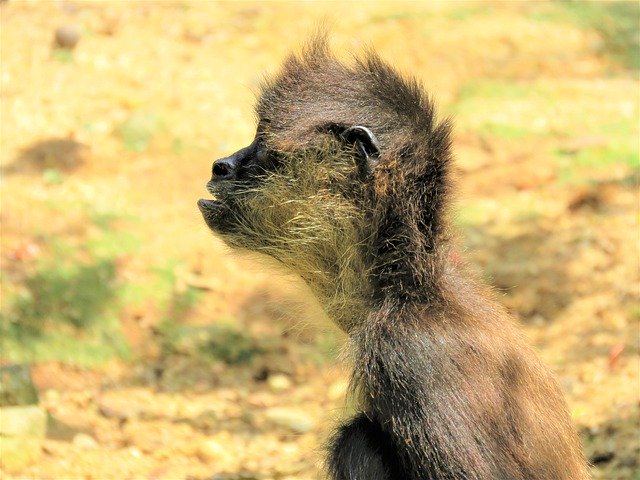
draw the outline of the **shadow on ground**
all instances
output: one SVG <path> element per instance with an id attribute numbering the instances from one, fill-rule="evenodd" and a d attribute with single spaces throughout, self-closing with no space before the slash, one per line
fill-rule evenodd
<path id="1" fill-rule="evenodd" d="M 50 138 L 48 139 L 36 142 L 29 146 L 22 149 L 12 163 L 2 168 L 2 174 L 40 174 L 45 171 L 50 170 L 54 170 L 67 173 L 74 171 L 82 165 L 88 160 L 89 147 L 70 138 Z"/>

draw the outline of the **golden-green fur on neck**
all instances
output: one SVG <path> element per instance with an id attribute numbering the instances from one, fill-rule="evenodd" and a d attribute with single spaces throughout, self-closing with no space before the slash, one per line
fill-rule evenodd
<path id="1" fill-rule="evenodd" d="M 368 269 L 363 254 L 363 242 L 368 238 L 364 211 L 345 196 L 345 192 L 353 192 L 353 198 L 362 198 L 362 184 L 351 156 L 328 144 L 320 147 L 310 148 L 294 155 L 286 154 L 287 162 L 264 176 L 256 186 L 233 191 L 235 207 L 233 214 L 237 216 L 232 233 L 224 233 L 225 240 L 232 245 L 263 253 L 273 257 L 301 276 L 318 297 L 328 315 L 346 332 L 364 319 L 371 288 L 368 278 Z"/>

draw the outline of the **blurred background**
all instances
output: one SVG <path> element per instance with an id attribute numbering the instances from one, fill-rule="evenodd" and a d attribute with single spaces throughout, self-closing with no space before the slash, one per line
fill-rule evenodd
<path id="1" fill-rule="evenodd" d="M 323 440 L 350 407 L 344 398 L 349 368 L 338 361 L 344 342 L 297 280 L 275 273 L 251 259 L 234 256 L 205 228 L 195 204 L 209 178 L 211 162 L 251 142 L 254 130 L 253 104 L 259 83 L 323 21 L 331 25 L 331 43 L 341 59 L 372 45 L 401 71 L 419 77 L 439 105 L 441 115 L 454 118 L 460 251 L 496 289 L 544 360 L 557 372 L 597 479 L 640 479 L 639 274 L 639 4 L 635 2 L 253 2 L 171 1 L 153 2 L 15 1 L 1 1 L 1 296 L 0 477 L 10 479 L 311 479 L 320 476 Z"/>

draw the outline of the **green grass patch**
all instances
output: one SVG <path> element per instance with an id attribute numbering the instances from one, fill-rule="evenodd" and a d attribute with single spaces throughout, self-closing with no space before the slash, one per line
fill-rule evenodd
<path id="1" fill-rule="evenodd" d="M 115 258 L 94 258 L 82 259 L 77 256 L 55 256 L 42 263 L 26 277 L 18 292 L 9 301 L 10 305 L 0 315 L 0 329 L 3 357 L 11 361 L 24 362 L 56 360 L 87 366 L 100 364 L 114 356 L 128 357 L 129 349 L 120 330 L 115 303 L 118 293 L 119 284 Z M 73 250 L 69 248 L 56 248 L 57 253 Z"/>
<path id="2" fill-rule="evenodd" d="M 43 331 L 37 338 L 18 335 L 11 331 L 2 330 L 3 337 L 2 343 L 3 358 L 18 363 L 28 363 L 38 361 L 56 361 L 86 367 L 100 366 L 115 357 L 126 359 L 131 358 L 131 351 L 121 331 L 118 318 L 114 316 L 106 316 L 101 319 L 100 324 L 81 330 L 66 328 L 59 326 L 55 330 Z"/>
<path id="3" fill-rule="evenodd" d="M 256 340 L 251 337 L 239 326 L 233 322 L 223 322 L 212 325 L 201 326 L 181 325 L 167 320 L 161 324 L 160 332 L 163 339 L 163 354 L 167 356 L 177 354 L 195 355 L 207 360 L 220 361 L 230 365 L 245 364 L 263 351 Z"/>
<path id="4" fill-rule="evenodd" d="M 423 19 L 426 17 L 432 16 L 433 14 L 429 12 L 397 12 L 390 14 L 377 14 L 370 17 L 369 21 L 373 23 L 380 23 L 397 21 L 401 21 Z"/>
<path id="5" fill-rule="evenodd" d="M 460 204 L 456 210 L 454 216 L 456 225 L 462 228 L 484 224 L 489 220 L 489 214 L 484 206 L 476 203 L 470 203 L 468 204 Z"/>
<path id="6" fill-rule="evenodd" d="M 640 304 L 631 307 L 628 311 L 628 318 L 633 321 L 640 321 Z"/>
<path id="7" fill-rule="evenodd" d="M 206 327 L 206 336 L 200 337 L 204 340 L 199 347 L 199 351 L 208 356 L 215 359 L 220 360 L 228 364 L 241 364 L 249 362 L 251 359 L 262 351 L 256 342 L 236 325 L 230 324 L 218 324 Z"/>
<path id="8" fill-rule="evenodd" d="M 185 150 L 186 146 L 184 141 L 180 138 L 174 138 L 171 143 L 170 148 L 171 153 L 178 156 L 183 154 Z"/>
<path id="9" fill-rule="evenodd" d="M 47 258 L 42 259 L 19 284 L 9 284 L 6 278 L 2 278 L 4 293 L 9 293 L 7 304 L 0 315 L 1 344 L 4 358 L 12 361 L 27 362 L 53 360 L 86 366 L 100 365 L 114 356 L 129 359 L 133 355 L 121 330 L 120 317 L 123 308 L 141 307 L 148 308 L 151 304 L 160 325 L 160 340 L 164 354 L 184 352 L 193 346 L 195 354 L 205 357 L 217 357 L 228 363 L 243 362 L 253 354 L 246 354 L 246 339 L 237 337 L 242 331 L 232 332 L 229 327 L 220 332 L 182 325 L 183 320 L 202 299 L 202 291 L 189 287 L 177 291 L 179 262 L 171 261 L 161 267 L 155 268 L 133 281 L 124 282 L 118 270 L 118 263 L 122 255 L 137 248 L 138 240 L 128 233 L 108 228 L 121 220 L 121 215 L 107 213 L 95 213 L 92 217 L 94 223 L 102 228 L 84 242 L 81 248 L 68 241 L 58 240 L 49 245 Z"/>
<path id="10" fill-rule="evenodd" d="M 74 63 L 74 58 L 73 53 L 70 49 L 62 48 L 55 48 L 52 52 L 52 57 L 57 61 L 61 63 Z"/>
<path id="11" fill-rule="evenodd" d="M 445 19 L 459 21 L 467 21 L 477 16 L 486 16 L 491 14 L 494 10 L 491 5 L 484 4 L 468 5 L 461 7 L 457 7 L 443 12 L 431 11 L 404 11 L 387 14 L 377 14 L 370 17 L 371 23 L 378 23 L 398 21 L 419 21 L 424 22 L 424 19 L 444 17 Z"/>
<path id="12" fill-rule="evenodd" d="M 116 265 L 113 259 L 98 258 L 87 262 L 77 262 L 52 263 L 42 266 L 26 278 L 24 285 L 24 293 L 17 298 L 13 307 L 13 313 L 16 318 L 14 322 L 26 334 L 37 335 L 50 324 L 68 324 L 79 329 L 89 326 L 99 321 L 107 307 L 116 295 Z"/>
<path id="13" fill-rule="evenodd" d="M 177 277 L 176 272 L 180 267 L 180 262 L 171 260 L 162 266 L 152 266 L 151 271 L 141 281 L 129 282 L 123 286 L 120 297 L 121 304 L 133 307 L 143 307 L 149 302 L 155 305 L 162 316 L 160 321 L 174 323 L 179 322 L 198 302 L 202 295 L 201 291 L 188 287 L 182 293 L 176 292 Z"/>
<path id="14" fill-rule="evenodd" d="M 93 210 L 88 206 L 89 221 L 100 230 L 99 234 L 89 237 L 85 242 L 85 247 L 93 256 L 103 258 L 114 258 L 124 254 L 129 254 L 138 251 L 140 246 L 140 241 L 135 235 L 120 228 L 118 224 L 126 224 L 127 222 L 138 221 L 134 216 L 114 212 Z"/>
<path id="15" fill-rule="evenodd" d="M 559 182 L 573 184 L 584 183 L 583 172 L 595 169 L 605 169 L 615 166 L 622 166 L 627 167 L 631 173 L 640 166 L 640 146 L 638 140 L 638 130 L 632 119 L 605 123 L 589 127 L 582 125 L 577 125 L 578 128 L 582 127 L 582 135 L 589 135 L 606 139 L 606 144 L 588 147 L 575 151 L 569 151 L 559 147 L 553 152 L 559 167 Z"/>
<path id="16" fill-rule="evenodd" d="M 512 82 L 504 82 L 492 80 L 474 80 L 466 83 L 461 87 L 458 93 L 458 103 L 462 103 L 468 100 L 474 100 L 481 99 L 485 101 L 488 99 L 498 99 L 502 101 L 507 100 L 520 99 L 531 95 L 533 88 L 528 84 Z"/>
<path id="17" fill-rule="evenodd" d="M 162 356 L 167 357 L 174 355 L 191 355 L 207 361 L 221 361 L 228 364 L 241 364 L 249 362 L 254 356 L 262 351 L 255 339 L 247 335 L 246 331 L 235 322 L 225 321 L 210 325 L 193 325 L 185 324 L 185 319 L 203 297 L 203 291 L 188 286 L 179 290 L 175 289 L 178 282 L 177 272 L 181 270 L 180 262 L 169 262 L 164 267 L 154 269 L 153 294 L 158 302 L 162 316 L 158 330 Z M 143 289 L 130 289 L 128 300 L 133 301 L 147 298 L 150 292 Z"/>
<path id="18" fill-rule="evenodd" d="M 545 124 L 540 125 L 539 120 L 551 104 L 550 93 L 542 85 L 518 82 L 503 82 L 492 80 L 475 80 L 466 83 L 460 88 L 456 101 L 449 109 L 449 113 L 453 115 L 462 130 L 467 129 L 472 130 L 484 136 L 509 140 L 515 140 L 549 134 Z"/>
<path id="19" fill-rule="evenodd" d="M 488 122 L 479 127 L 476 131 L 478 134 L 484 137 L 497 138 L 505 140 L 517 140 L 537 135 L 529 129 L 520 126 L 514 125 L 491 122 Z"/>
<path id="20" fill-rule="evenodd" d="M 478 5 L 473 5 L 454 9 L 445 13 L 445 18 L 458 21 L 466 21 L 478 16 L 486 16 L 491 15 L 494 11 L 493 6 L 486 4 L 480 4 Z"/>
<path id="21" fill-rule="evenodd" d="M 640 4 L 636 1 L 626 1 L 596 2 L 566 1 L 562 3 L 571 15 L 580 23 L 592 28 L 598 32 L 604 41 L 604 52 L 613 59 L 626 67 L 637 71 L 640 70 Z"/>
<path id="22" fill-rule="evenodd" d="M 128 232 L 114 231 L 107 231 L 101 235 L 87 240 L 86 247 L 90 249 L 94 255 L 102 257 L 115 257 L 124 254 L 137 251 L 140 245 L 139 239 L 133 234 Z"/>
<path id="23" fill-rule="evenodd" d="M 561 156 L 569 157 L 572 166 L 579 167 L 590 167 L 605 168 L 614 165 L 626 165 L 630 167 L 638 167 L 638 152 L 614 147 L 609 148 L 593 149 L 586 149 L 574 154 L 567 154 L 559 150 L 557 154 Z"/>
<path id="24" fill-rule="evenodd" d="M 575 24 L 582 28 L 595 30 L 603 40 L 603 53 L 622 66 L 637 72 L 640 68 L 640 3 L 630 0 L 603 2 L 575 0 L 566 0 L 545 5 L 540 9 L 536 9 L 530 14 L 530 18 L 541 21 L 568 22 Z"/>
<path id="25" fill-rule="evenodd" d="M 118 270 L 119 257 L 135 250 L 139 243 L 132 234 L 118 229 L 114 223 L 123 217 L 111 212 L 92 212 L 88 206 L 87 219 L 99 228 L 91 230 L 79 245 L 77 238 L 64 238 L 56 237 L 46 245 L 40 258 L 34 264 L 25 264 L 23 272 L 18 276 L 13 275 L 13 281 L 3 277 L 4 304 L 0 316 L 0 330 L 3 354 L 6 359 L 14 361 L 32 361 L 55 360 L 84 365 L 95 365 L 115 356 L 129 356 L 129 350 L 120 328 L 119 317 L 123 287 Z"/>
<path id="26" fill-rule="evenodd" d="M 122 142 L 125 149 L 134 152 L 142 152 L 146 151 L 152 141 L 164 128 L 163 123 L 157 114 L 151 112 L 139 110 L 134 112 L 124 121 L 115 128 L 114 133 Z"/>
<path id="27" fill-rule="evenodd" d="M 117 221 L 127 218 L 132 218 L 130 217 L 126 217 L 118 213 L 109 211 L 94 211 L 89 211 L 89 218 L 90 222 L 102 230 L 105 231 L 112 229 Z"/>
<path id="28" fill-rule="evenodd" d="M 57 185 L 63 183 L 64 179 L 64 175 L 57 169 L 53 168 L 50 168 L 43 171 L 42 176 L 43 182 L 48 185 Z"/>

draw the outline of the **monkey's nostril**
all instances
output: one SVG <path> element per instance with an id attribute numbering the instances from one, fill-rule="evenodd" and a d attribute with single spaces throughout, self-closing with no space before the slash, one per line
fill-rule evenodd
<path id="1" fill-rule="evenodd" d="M 213 174 L 217 177 L 225 177 L 229 175 L 230 171 L 229 166 L 223 163 L 215 163 L 213 166 Z"/>

